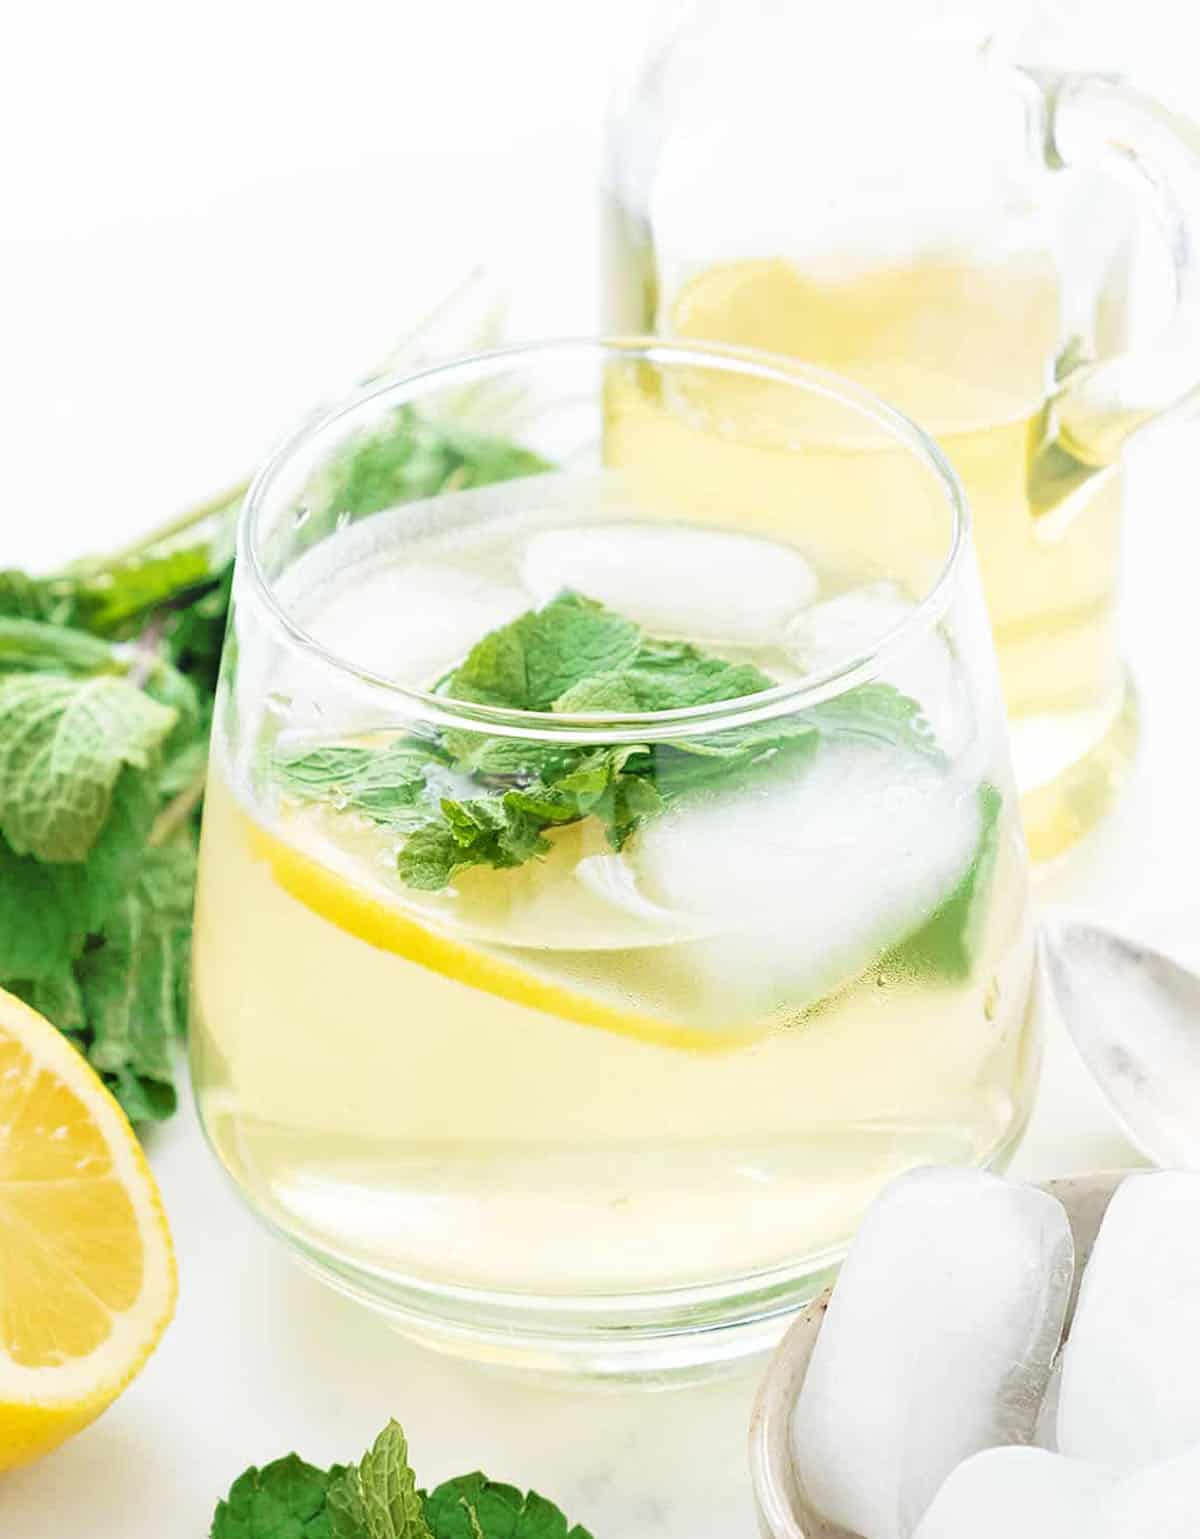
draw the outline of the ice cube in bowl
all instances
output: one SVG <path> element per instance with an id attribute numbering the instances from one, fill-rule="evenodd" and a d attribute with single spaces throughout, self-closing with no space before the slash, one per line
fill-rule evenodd
<path id="1" fill-rule="evenodd" d="M 750 1427 L 750 1464 L 759 1525 L 763 1539 L 864 1539 L 861 1535 L 825 1518 L 815 1507 L 797 1469 L 792 1442 L 793 1415 L 833 1292 L 828 1289 L 796 1319 L 776 1350 L 759 1391 Z M 1071 1228 L 1075 1254 L 1075 1282 L 1067 1307 L 1065 1331 L 1069 1331 L 1081 1276 L 1109 1202 L 1127 1172 L 1106 1172 L 1049 1181 L 1040 1187 L 1063 1204 Z"/>

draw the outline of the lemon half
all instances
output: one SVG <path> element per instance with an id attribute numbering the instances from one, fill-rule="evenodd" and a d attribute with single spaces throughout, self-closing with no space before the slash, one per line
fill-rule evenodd
<path id="1" fill-rule="evenodd" d="M 25 1462 L 53 1448 L 100 1414 L 139 1371 L 161 1336 L 174 1310 L 177 1286 L 171 1239 L 159 1193 L 136 1137 L 124 1113 L 82 1056 L 49 1022 L 10 993 L 0 989 L 0 1470 Z"/>

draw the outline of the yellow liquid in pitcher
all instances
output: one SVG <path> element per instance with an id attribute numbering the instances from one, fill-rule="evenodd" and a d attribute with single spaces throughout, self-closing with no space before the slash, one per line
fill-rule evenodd
<path id="1" fill-rule="evenodd" d="M 1069 846 L 1107 810 L 1132 752 L 1135 729 L 1117 649 L 1115 611 L 1122 490 L 1118 472 L 1098 477 L 1068 527 L 1055 532 L 1032 515 L 1025 487 L 1031 440 L 1038 431 L 1060 338 L 1059 290 L 1048 260 L 1031 256 L 989 270 L 937 259 L 833 282 L 813 280 L 782 259 L 744 261 L 712 268 L 687 282 L 659 317 L 674 334 L 783 352 L 854 378 L 912 417 L 937 437 L 967 489 L 1006 698 L 1027 831 L 1034 859 L 1047 859 Z M 859 478 L 844 465 L 825 505 L 831 529 L 863 507 L 863 484 L 876 474 L 865 465 Z"/>

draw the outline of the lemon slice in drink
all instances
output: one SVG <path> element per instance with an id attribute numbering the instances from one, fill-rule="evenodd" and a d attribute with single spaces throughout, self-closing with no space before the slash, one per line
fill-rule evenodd
<path id="1" fill-rule="evenodd" d="M 157 1187 L 129 1121 L 84 1059 L 49 1022 L 12 995 L 0 989 L 0 1469 L 16 1466 L 53 1448 L 103 1412 L 141 1368 L 169 1322 L 176 1298 L 176 1273 L 170 1236 Z"/>
<path id="2" fill-rule="evenodd" d="M 468 986 L 577 1024 L 598 1028 L 649 1044 L 699 1053 L 721 1053 L 745 1047 L 765 1034 L 770 1023 L 752 1022 L 730 1028 L 692 1026 L 634 1010 L 589 995 L 540 972 L 512 962 L 470 942 L 426 926 L 397 905 L 358 886 L 294 846 L 247 820 L 248 839 L 254 855 L 268 864 L 275 882 L 297 901 L 344 932 Z"/>

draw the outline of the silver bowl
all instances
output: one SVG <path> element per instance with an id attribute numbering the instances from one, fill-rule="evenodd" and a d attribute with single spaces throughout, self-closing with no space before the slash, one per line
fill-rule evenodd
<path id="1" fill-rule="evenodd" d="M 862 1537 L 820 1516 L 808 1501 L 791 1456 L 790 1420 L 833 1289 L 827 1289 L 797 1318 L 775 1351 L 757 1397 L 750 1426 L 750 1466 L 755 1500 L 762 1539 L 860 1539 Z M 1075 1281 L 1067 1312 L 1067 1332 L 1073 1316 L 1080 1280 L 1110 1200 L 1129 1170 L 1062 1178 L 1041 1183 L 1041 1189 L 1058 1198 L 1066 1210 L 1074 1238 L 1076 1257 Z"/>

